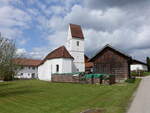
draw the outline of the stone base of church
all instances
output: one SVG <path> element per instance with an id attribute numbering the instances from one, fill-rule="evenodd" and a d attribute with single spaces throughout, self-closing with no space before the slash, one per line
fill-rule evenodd
<path id="1" fill-rule="evenodd" d="M 54 82 L 60 82 L 73 83 L 79 83 L 79 81 L 80 81 L 78 76 L 66 75 L 60 75 L 54 74 L 56 75 L 52 75 L 52 77 L 51 81 Z"/>

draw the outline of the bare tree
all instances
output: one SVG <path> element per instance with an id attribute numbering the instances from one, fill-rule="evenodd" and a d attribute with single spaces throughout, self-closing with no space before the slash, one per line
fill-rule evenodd
<path id="1" fill-rule="evenodd" d="M 5 38 L 0 35 L 0 78 L 4 80 L 12 80 L 13 78 L 16 74 L 20 68 L 19 64 L 18 66 L 16 61 L 15 63 L 13 59 L 15 59 L 19 57 L 16 53 L 16 49 L 17 51 L 15 44 L 16 43 L 12 40 Z"/>

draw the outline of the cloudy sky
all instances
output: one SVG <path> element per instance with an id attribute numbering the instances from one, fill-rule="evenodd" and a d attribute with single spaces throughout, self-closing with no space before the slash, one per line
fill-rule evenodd
<path id="1" fill-rule="evenodd" d="M 18 48 L 18 53 L 24 53 L 29 57 L 38 58 L 42 58 L 53 49 L 65 44 L 65 42 L 67 35 L 68 25 L 69 23 L 78 24 L 82 26 L 85 38 L 85 48 L 87 56 L 94 56 L 95 52 L 102 48 L 105 44 L 110 44 L 115 47 L 122 50 L 130 55 L 134 58 L 144 61 L 146 56 L 150 56 L 150 0 L 0 0 L 0 31 L 2 35 L 8 38 L 15 40 Z"/>

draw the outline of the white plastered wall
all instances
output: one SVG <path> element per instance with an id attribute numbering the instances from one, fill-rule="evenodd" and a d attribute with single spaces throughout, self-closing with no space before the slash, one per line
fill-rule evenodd
<path id="1" fill-rule="evenodd" d="M 16 74 L 18 75 L 14 77 L 19 78 L 25 78 L 29 79 L 32 78 L 32 74 L 35 74 L 35 76 L 33 77 L 37 78 L 38 76 L 38 67 L 35 66 L 33 69 L 33 66 L 24 66 L 23 69 L 19 70 L 20 71 Z"/>
<path id="2" fill-rule="evenodd" d="M 54 73 L 71 73 L 72 71 L 72 59 L 68 58 L 57 58 L 55 59 L 46 60 L 44 63 L 45 64 L 40 65 L 38 69 L 38 77 L 40 80 L 51 81 L 51 75 Z M 59 72 L 56 72 L 56 65 L 59 65 Z"/>
<path id="3" fill-rule="evenodd" d="M 130 67 L 131 71 L 141 70 L 146 71 L 148 70 L 148 67 L 146 65 L 138 64 L 132 64 Z"/>

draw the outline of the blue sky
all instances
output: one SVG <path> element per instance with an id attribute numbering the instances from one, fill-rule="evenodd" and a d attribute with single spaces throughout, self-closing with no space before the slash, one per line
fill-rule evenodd
<path id="1" fill-rule="evenodd" d="M 150 1 L 148 0 L 100 0 L 64 0 L 46 0 L 0 0 L 0 31 L 3 36 L 15 40 L 18 49 L 18 53 L 22 53 L 29 57 L 41 59 L 47 54 L 55 48 L 65 44 L 67 36 L 68 23 L 72 23 L 81 25 L 84 33 L 85 39 L 85 48 L 87 56 L 93 56 L 95 52 L 102 48 L 104 45 L 109 44 L 124 51 L 135 58 L 144 61 L 146 56 L 150 56 L 150 35 L 149 31 L 150 27 L 150 18 L 149 9 Z"/>

